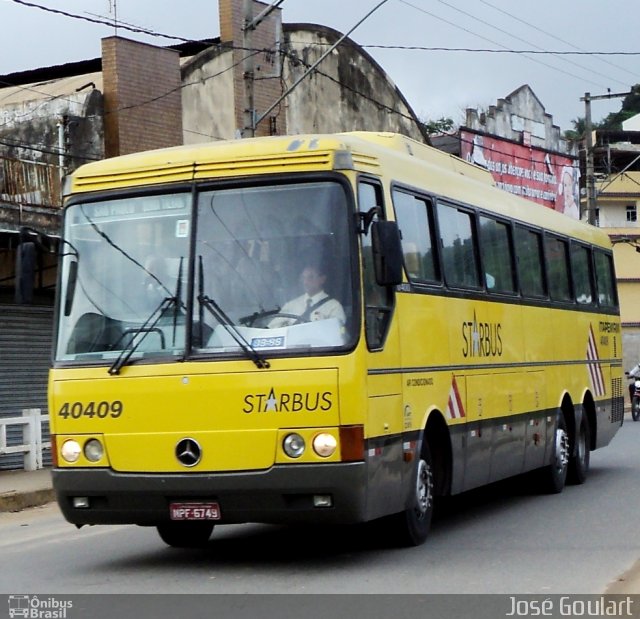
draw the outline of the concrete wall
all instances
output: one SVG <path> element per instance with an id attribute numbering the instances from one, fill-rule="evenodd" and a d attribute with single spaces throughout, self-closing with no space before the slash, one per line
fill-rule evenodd
<path id="1" fill-rule="evenodd" d="M 390 78 L 364 49 L 347 39 L 318 66 L 292 93 L 283 104 L 287 117 L 288 134 L 361 130 L 397 132 L 421 141 L 428 141 L 412 109 Z M 291 84 L 303 74 L 341 35 L 336 31 L 322 26 L 298 24 L 284 24 L 285 53 L 283 76 L 285 84 Z"/>
<path id="2" fill-rule="evenodd" d="M 0 136 L 4 143 L 0 147 L 0 155 L 12 158 L 59 164 L 58 149 L 59 144 L 58 125 L 62 121 L 65 125 L 65 145 L 69 155 L 64 163 L 70 170 L 85 162 L 103 157 L 103 99 L 101 89 L 102 82 L 100 74 L 85 74 L 40 84 L 4 88 L 0 90 L 2 100 L 0 110 Z"/>
<path id="3" fill-rule="evenodd" d="M 184 63 L 181 70 L 183 87 L 182 91 L 183 141 L 187 144 L 234 138 L 236 134 L 236 118 L 234 108 L 234 77 L 231 67 L 233 63 L 233 54 L 228 50 L 215 47 L 204 51 Z"/>
<path id="4" fill-rule="evenodd" d="M 546 113 L 543 105 L 528 85 L 523 85 L 503 99 L 498 99 L 496 106 L 490 106 L 487 110 L 467 109 L 465 124 L 467 128 L 502 137 L 507 139 L 552 151 L 574 155 L 574 148 L 572 144 L 563 138 L 559 127 L 553 124 L 553 119 L 551 115 Z"/>
<path id="5" fill-rule="evenodd" d="M 259 125 L 255 135 L 341 132 L 359 130 L 399 132 L 424 142 L 428 141 L 414 113 L 396 86 L 376 62 L 362 48 L 347 40 L 301 82 Z M 237 55 L 235 51 L 223 45 L 204 51 L 186 62 L 182 67 L 183 95 L 183 130 L 185 144 L 237 137 L 242 129 L 242 109 L 244 86 L 231 68 Z M 256 111 L 259 117 L 282 95 L 285 85 L 292 85 L 341 35 L 332 29 L 314 25 L 284 24 L 282 47 L 277 57 L 283 66 L 269 65 L 268 70 L 274 73 L 281 71 L 282 79 L 263 80 L 270 88 L 255 98 Z M 257 66 L 265 67 L 259 63 L 262 53 L 257 58 Z"/>

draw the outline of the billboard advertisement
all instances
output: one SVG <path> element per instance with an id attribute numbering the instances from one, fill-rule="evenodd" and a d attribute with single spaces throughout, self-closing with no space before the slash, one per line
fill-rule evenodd
<path id="1" fill-rule="evenodd" d="M 579 167 L 575 158 L 508 141 L 495 136 L 480 135 L 462 129 L 460 133 L 461 147 L 461 157 L 490 171 L 498 187 L 504 190 L 539 203 L 576 219 L 580 218 L 579 203 Z"/>

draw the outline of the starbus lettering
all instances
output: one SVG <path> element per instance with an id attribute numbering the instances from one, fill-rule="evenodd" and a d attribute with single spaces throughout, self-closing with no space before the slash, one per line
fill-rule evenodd
<path id="1" fill-rule="evenodd" d="M 502 336 L 502 327 L 501 323 L 478 322 L 474 311 L 474 316 L 473 321 L 466 321 L 462 323 L 462 334 L 463 342 L 462 353 L 465 358 L 474 357 L 490 357 L 501 356 L 503 351 Z"/>
<path id="2" fill-rule="evenodd" d="M 268 393 L 263 393 L 249 394 L 244 397 L 244 403 L 243 412 L 248 414 L 253 413 L 282 412 L 299 412 L 304 411 L 309 412 L 330 410 L 332 406 L 332 393 L 327 391 L 323 392 L 297 392 L 277 394 L 272 387 Z"/>

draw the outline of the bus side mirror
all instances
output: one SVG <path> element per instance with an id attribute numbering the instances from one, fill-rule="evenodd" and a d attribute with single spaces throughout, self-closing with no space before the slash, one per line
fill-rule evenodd
<path id="1" fill-rule="evenodd" d="M 376 221 L 371 224 L 371 236 L 376 284 L 383 286 L 395 286 L 402 283 L 403 259 L 400 232 L 396 223 L 387 221 Z"/>
<path id="2" fill-rule="evenodd" d="M 69 316 L 71 313 L 77 280 L 78 266 L 78 262 L 74 260 L 69 265 L 69 270 L 68 281 L 64 305 L 64 316 Z"/>

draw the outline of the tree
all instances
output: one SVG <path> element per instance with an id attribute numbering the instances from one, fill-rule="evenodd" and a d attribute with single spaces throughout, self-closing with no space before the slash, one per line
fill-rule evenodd
<path id="1" fill-rule="evenodd" d="M 428 135 L 432 135 L 446 133 L 450 131 L 454 126 L 454 122 L 452 118 L 446 117 L 442 117 L 437 120 L 422 120 L 420 121 Z"/>
<path id="2" fill-rule="evenodd" d="M 622 130 L 622 123 L 626 120 L 640 113 L 640 84 L 636 84 L 626 96 L 623 100 L 620 112 L 614 112 L 607 115 L 596 127 L 602 129 L 616 131 Z"/>
<path id="3" fill-rule="evenodd" d="M 635 84 L 623 100 L 620 111 L 609 113 L 602 121 L 592 123 L 593 129 L 600 129 L 614 131 L 622 131 L 622 122 L 640 113 L 640 84 Z M 585 117 L 580 117 L 572 121 L 573 128 L 564 132 L 564 138 L 573 141 L 577 141 L 583 138 L 585 133 Z"/>
<path id="4" fill-rule="evenodd" d="M 572 120 L 573 129 L 568 130 L 564 132 L 564 138 L 570 141 L 578 141 L 583 138 L 585 132 L 585 128 L 586 122 L 584 117 L 580 117 Z"/>

